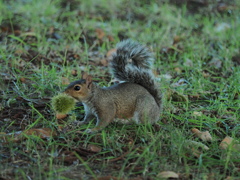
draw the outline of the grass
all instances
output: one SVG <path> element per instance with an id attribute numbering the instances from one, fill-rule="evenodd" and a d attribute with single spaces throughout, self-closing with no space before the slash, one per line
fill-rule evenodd
<path id="1" fill-rule="evenodd" d="M 223 3 L 224 9 L 219 9 L 220 4 L 213 2 L 197 5 L 190 1 L 186 5 L 182 4 L 178 5 L 164 1 L 130 1 L 120 0 L 114 1 L 100 0 L 76 1 L 72 0 L 50 1 L 25 0 L 9 1 L 0 0 L 0 22 L 1 26 L 0 45 L 0 102 L 0 132 L 7 134 L 25 130 L 48 128 L 57 132 L 57 136 L 49 135 L 45 138 L 27 133 L 21 138 L 6 140 L 1 137 L 0 152 L 0 178 L 5 179 L 89 179 L 109 176 L 126 179 L 159 179 L 158 174 L 163 171 L 173 171 L 180 174 L 180 179 L 223 179 L 227 178 L 238 179 L 240 175 L 240 158 L 239 149 L 231 147 L 225 150 L 219 148 L 220 143 L 226 135 L 240 141 L 239 110 L 240 68 L 239 64 L 240 54 L 240 29 L 239 2 Z M 86 125 L 69 129 L 59 129 L 59 125 L 66 127 L 69 121 L 82 118 L 84 113 L 81 106 L 71 112 L 69 117 L 62 122 L 56 120 L 49 100 L 65 88 L 61 81 L 63 77 L 73 81 L 80 78 L 83 70 L 92 75 L 101 86 L 110 86 L 111 77 L 107 66 L 100 60 L 105 60 L 107 52 L 114 47 L 116 43 L 125 38 L 131 38 L 148 45 L 153 51 L 156 57 L 155 68 L 156 76 L 165 95 L 164 111 L 158 125 L 154 126 L 142 125 L 125 125 L 113 123 L 99 133 L 91 135 L 84 135 L 79 132 L 95 124 Z M 204 142 L 194 136 L 191 132 L 191 128 L 197 128 L 203 131 L 209 131 L 213 138 L 213 142 Z M 191 148 L 187 148 L 192 141 L 200 142 L 208 146 L 209 150 L 205 151 L 199 148 L 200 153 L 197 157 Z M 177 101 L 183 94 L 189 101 Z M 169 89 L 176 92 L 177 96 L 169 95 Z M 72 71 L 77 71 L 77 77 Z M 100 34 L 96 33 L 97 28 Z"/>

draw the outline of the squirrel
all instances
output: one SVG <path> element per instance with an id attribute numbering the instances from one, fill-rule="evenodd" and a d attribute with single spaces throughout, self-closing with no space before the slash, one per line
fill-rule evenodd
<path id="1" fill-rule="evenodd" d="M 85 110 L 85 116 L 83 121 L 78 121 L 78 125 L 87 123 L 94 118 L 98 119 L 96 125 L 93 129 L 88 129 L 84 132 L 91 133 L 96 132 L 104 128 L 116 118 L 125 119 L 133 118 L 136 123 L 154 123 L 160 119 L 160 114 L 162 110 L 162 94 L 157 85 L 151 69 L 151 66 L 154 60 L 153 54 L 146 46 L 142 45 L 135 41 L 128 39 L 120 42 L 116 45 L 116 52 L 113 53 L 110 63 L 111 72 L 116 79 L 123 82 L 107 87 L 102 88 L 93 82 L 92 77 L 93 76 L 87 75 L 80 80 L 70 83 L 64 92 L 72 97 L 77 101 L 82 102 Z"/>

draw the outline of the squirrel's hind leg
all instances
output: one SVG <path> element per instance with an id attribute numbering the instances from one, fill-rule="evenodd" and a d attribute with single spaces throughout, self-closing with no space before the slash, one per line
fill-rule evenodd
<path id="1" fill-rule="evenodd" d="M 157 105 L 153 97 L 147 96 L 142 96 L 137 98 L 136 107 L 134 114 L 134 119 L 137 124 L 142 123 L 148 123 L 152 124 L 159 120 L 160 113 L 160 109 Z"/>

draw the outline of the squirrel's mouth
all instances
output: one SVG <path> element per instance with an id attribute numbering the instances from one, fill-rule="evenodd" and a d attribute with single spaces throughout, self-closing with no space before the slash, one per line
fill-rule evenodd
<path id="1" fill-rule="evenodd" d="M 76 102 L 81 102 L 77 97 L 69 96 Z"/>

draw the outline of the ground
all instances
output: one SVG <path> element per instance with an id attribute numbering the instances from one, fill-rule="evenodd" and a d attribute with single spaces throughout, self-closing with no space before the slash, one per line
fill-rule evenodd
<path id="1" fill-rule="evenodd" d="M 54 1 L 40 0 L 0 0 L 0 103 L 0 179 L 121 179 L 165 179 L 169 178 L 182 179 L 240 179 L 240 112 L 239 108 L 240 70 L 240 1 L 190 0 L 129 1 L 125 0 L 110 1 L 106 0 L 58 0 Z M 108 62 L 117 42 L 129 38 L 136 40 L 148 46 L 154 53 L 156 59 L 153 67 L 153 71 L 164 98 L 164 108 L 157 124 L 153 125 L 142 125 L 113 123 L 103 130 L 95 134 L 86 134 L 82 132 L 90 126 L 94 127 L 94 123 L 77 127 L 69 126 L 75 120 L 82 120 L 84 113 L 81 103 L 63 119 L 58 120 L 51 104 L 51 98 L 62 92 L 69 82 L 80 79 L 83 74 L 91 74 L 95 82 L 102 86 L 110 86 L 114 81 L 109 71 Z"/>

